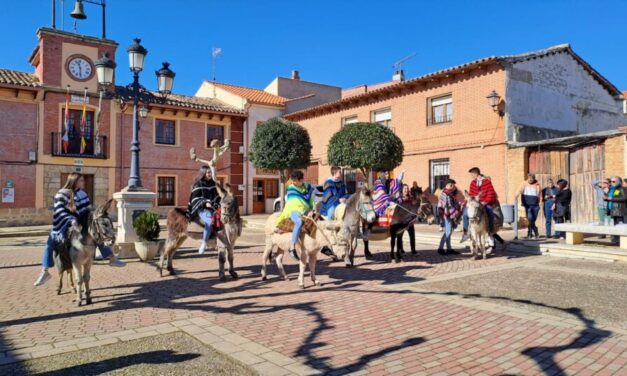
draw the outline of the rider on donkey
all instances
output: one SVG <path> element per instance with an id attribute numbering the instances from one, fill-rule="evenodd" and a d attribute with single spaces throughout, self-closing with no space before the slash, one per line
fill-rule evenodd
<path id="1" fill-rule="evenodd" d="M 188 212 L 191 220 L 197 220 L 199 217 L 204 223 L 203 239 L 198 251 L 201 255 L 206 252 L 207 242 L 211 235 L 213 227 L 213 217 L 215 209 L 219 207 L 220 201 L 220 197 L 217 192 L 216 185 L 212 175 L 212 171 L 209 166 L 202 166 L 193 184 L 188 206 Z"/>
<path id="2" fill-rule="evenodd" d="M 289 176 L 292 182 L 287 189 L 287 200 L 281 213 L 276 222 L 277 227 L 286 219 L 291 219 L 294 225 L 289 252 L 290 255 L 297 260 L 299 260 L 295 247 L 299 237 L 303 222 L 301 217 L 314 211 L 315 202 L 314 189 L 310 184 L 303 181 L 304 175 L 302 171 L 296 170 Z"/>
<path id="3" fill-rule="evenodd" d="M 342 178 L 342 171 L 340 167 L 334 166 L 331 169 L 331 176 L 325 182 L 323 188 L 323 198 L 321 202 L 320 213 L 326 220 L 334 220 L 335 210 L 339 204 L 345 203 L 349 195 L 345 184 Z M 327 247 L 323 247 L 321 253 L 325 254 L 326 256 L 333 257 L 333 253 L 331 249 Z"/>
<path id="4" fill-rule="evenodd" d="M 385 215 L 387 209 L 400 195 L 402 187 L 402 182 L 405 171 L 401 172 L 399 178 L 393 179 L 389 179 L 389 174 L 386 170 L 379 173 L 379 178 L 375 181 L 373 194 L 374 208 L 377 215 L 381 216 Z"/>
<path id="5" fill-rule="evenodd" d="M 494 222 L 495 218 L 494 213 L 494 209 L 499 205 L 497 195 L 491 182 L 491 181 L 482 175 L 478 167 L 474 167 L 469 170 L 472 179 L 469 190 L 469 196 L 474 197 L 478 197 L 479 202 L 484 206 L 488 215 L 489 236 L 488 241 L 488 245 L 490 248 L 494 246 Z M 468 217 L 466 208 L 464 208 L 463 217 L 463 235 L 460 243 L 465 242 L 468 238 L 469 219 Z"/>

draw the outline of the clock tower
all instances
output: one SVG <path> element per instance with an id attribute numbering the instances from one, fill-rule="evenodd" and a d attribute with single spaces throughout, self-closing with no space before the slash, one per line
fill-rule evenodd
<path id="1" fill-rule="evenodd" d="M 29 61 L 36 68 L 36 73 L 44 85 L 62 88 L 64 90 L 69 85 L 71 91 L 82 91 L 86 86 L 88 91 L 94 93 L 98 91 L 94 62 L 106 52 L 113 58 L 118 45 L 115 41 L 72 33 L 49 28 L 40 28 L 37 33 L 39 42 L 32 54 Z"/>

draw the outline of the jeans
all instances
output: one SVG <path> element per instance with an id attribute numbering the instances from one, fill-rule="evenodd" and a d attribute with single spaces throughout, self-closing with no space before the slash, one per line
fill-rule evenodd
<path id="1" fill-rule="evenodd" d="M 42 267 L 46 269 L 54 267 L 53 251 L 54 247 L 54 239 L 52 235 L 49 235 L 48 239 L 45 246 L 44 251 L 42 263 Z M 97 244 L 97 247 L 99 250 L 103 259 L 107 259 L 111 257 L 113 253 L 111 248 L 103 244 Z"/>
<path id="2" fill-rule="evenodd" d="M 489 231 L 491 234 L 494 230 L 494 215 L 492 207 L 489 205 L 485 205 L 485 208 L 488 215 L 488 225 Z M 467 233 L 469 226 L 469 219 L 467 213 L 467 207 L 464 207 L 463 212 L 463 229 L 464 233 Z"/>
<path id="3" fill-rule="evenodd" d="M 292 247 L 294 247 L 298 240 L 303 223 L 302 218 L 301 219 L 302 214 L 299 212 L 295 211 L 291 213 L 290 217 L 292 221 L 294 224 L 294 230 L 293 228 L 291 243 Z"/>
<path id="4" fill-rule="evenodd" d="M 199 211 L 199 216 L 202 220 L 204 222 L 203 241 L 207 241 L 210 237 L 212 232 L 213 227 L 212 226 L 212 222 L 213 212 L 209 210 L 204 209 Z"/>
<path id="5" fill-rule="evenodd" d="M 534 234 L 539 237 L 538 229 L 536 225 L 536 221 L 538 216 L 539 210 L 539 206 L 535 205 L 533 206 L 529 206 L 525 207 L 527 218 L 529 222 L 528 232 L 528 236 L 533 236 Z"/>
<path id="6" fill-rule="evenodd" d="M 555 217 L 554 219 L 556 224 L 563 223 L 565 222 L 565 217 Z M 555 234 L 555 236 L 560 238 L 565 237 L 565 233 L 560 231 L 556 231 Z"/>
<path id="7" fill-rule="evenodd" d="M 452 223 L 450 219 L 443 218 L 444 226 L 444 232 L 442 236 L 440 241 L 439 250 L 443 250 L 444 248 L 445 242 L 447 251 L 452 249 L 451 245 Z"/>
<path id="8" fill-rule="evenodd" d="M 334 220 L 335 212 L 337 206 L 332 206 L 334 207 L 329 208 L 326 214 L 327 214 L 326 216 L 327 220 L 331 221 Z"/>
<path id="9" fill-rule="evenodd" d="M 607 217 L 607 215 L 606 208 L 602 207 L 604 208 L 597 208 L 598 215 L 600 223 L 600 224 L 605 225 L 605 221 Z"/>
<path id="10" fill-rule="evenodd" d="M 544 202 L 544 214 L 545 218 L 546 236 L 548 238 L 550 238 L 552 234 L 551 230 L 552 228 L 552 213 L 553 215 L 552 205 L 555 204 L 551 201 L 546 201 L 548 202 Z"/>

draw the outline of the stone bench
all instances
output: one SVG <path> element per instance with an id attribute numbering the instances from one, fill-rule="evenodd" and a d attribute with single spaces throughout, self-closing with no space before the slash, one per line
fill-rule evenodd
<path id="1" fill-rule="evenodd" d="M 607 235 L 612 236 L 618 236 L 620 239 L 620 249 L 627 249 L 627 225 L 620 225 L 612 226 L 589 224 L 561 223 L 555 225 L 555 231 L 566 232 L 566 244 L 574 245 L 583 243 L 585 234 Z"/>

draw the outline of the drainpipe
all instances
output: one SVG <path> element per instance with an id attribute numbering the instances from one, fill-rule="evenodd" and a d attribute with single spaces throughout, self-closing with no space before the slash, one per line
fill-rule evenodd
<path id="1" fill-rule="evenodd" d="M 244 153 L 243 157 L 244 163 L 244 192 L 243 196 L 244 200 L 244 213 L 251 214 L 249 211 L 249 190 L 251 186 L 249 183 L 249 165 L 248 154 L 249 142 L 250 120 L 249 116 L 250 104 L 245 102 L 244 106 L 244 111 L 247 116 L 244 125 L 243 139 L 244 147 Z"/>

